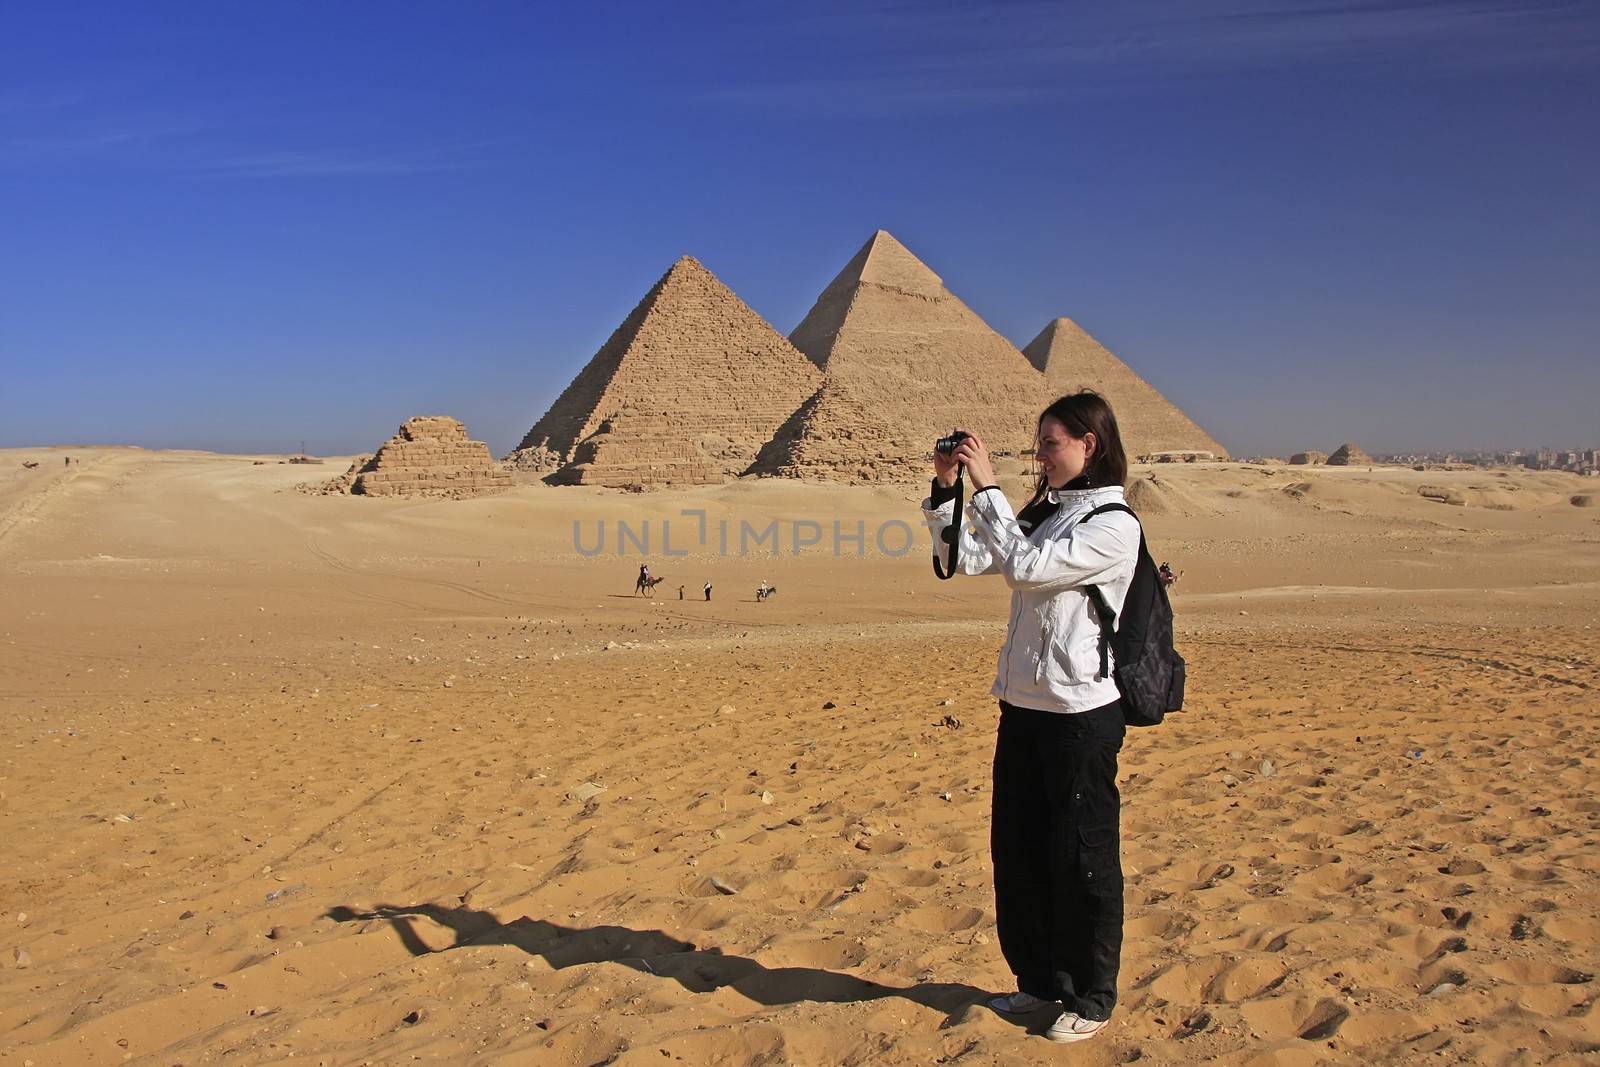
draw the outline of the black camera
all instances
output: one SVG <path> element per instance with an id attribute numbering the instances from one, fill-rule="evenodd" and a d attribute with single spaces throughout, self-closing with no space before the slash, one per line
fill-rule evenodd
<path id="1" fill-rule="evenodd" d="M 963 430 L 955 430 L 950 435 L 937 439 L 934 448 L 938 454 L 948 456 L 954 452 L 963 442 L 971 436 Z"/>

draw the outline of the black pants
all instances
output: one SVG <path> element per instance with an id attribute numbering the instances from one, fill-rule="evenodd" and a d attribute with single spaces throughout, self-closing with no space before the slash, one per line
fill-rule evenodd
<path id="1" fill-rule="evenodd" d="M 1075 715 L 1021 709 L 1003 702 L 995 760 L 991 840 L 999 942 L 1020 990 L 1047 999 L 1061 999 L 1065 1008 L 1093 1021 L 1109 1018 L 1116 1001 L 1123 925 L 1123 886 L 1119 841 L 1120 799 L 1116 784 L 1117 758 L 1126 729 L 1120 702 Z"/>

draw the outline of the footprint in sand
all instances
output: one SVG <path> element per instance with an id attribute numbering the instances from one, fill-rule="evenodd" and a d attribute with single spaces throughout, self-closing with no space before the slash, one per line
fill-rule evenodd
<path id="1" fill-rule="evenodd" d="M 939 934 L 945 934 L 973 928 L 983 921 L 985 915 L 979 908 L 958 906 L 927 905 L 901 914 L 895 920 L 895 925 L 911 930 Z"/>
<path id="2" fill-rule="evenodd" d="M 1304 1040 L 1326 1040 L 1333 1037 L 1350 1017 L 1350 1009 L 1337 999 L 1294 996 L 1253 1001 L 1240 1006 L 1241 1015 L 1251 1028 L 1261 1035 L 1274 1038 L 1294 1037 Z"/>
<path id="3" fill-rule="evenodd" d="M 1206 984 L 1202 999 L 1207 1002 L 1237 1003 L 1259 997 L 1281 985 L 1287 975 L 1287 968 L 1279 960 L 1254 957 L 1245 959 L 1226 967 Z"/>

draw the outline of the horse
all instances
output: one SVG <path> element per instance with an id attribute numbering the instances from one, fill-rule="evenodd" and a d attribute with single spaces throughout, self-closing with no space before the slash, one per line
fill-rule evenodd
<path id="1" fill-rule="evenodd" d="M 764 586 L 758 588 L 756 592 L 756 598 L 759 603 L 773 595 L 778 591 L 776 586 Z"/>
<path id="2" fill-rule="evenodd" d="M 653 575 L 648 577 L 642 576 L 636 581 L 635 591 L 635 595 L 642 593 L 647 596 L 653 596 L 654 590 L 656 586 L 665 580 L 664 576 L 657 576 Z"/>

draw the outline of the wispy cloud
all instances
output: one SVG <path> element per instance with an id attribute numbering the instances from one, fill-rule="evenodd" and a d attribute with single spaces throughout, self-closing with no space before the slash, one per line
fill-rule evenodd
<path id="1" fill-rule="evenodd" d="M 859 113 L 932 112 L 997 108 L 1038 98 L 1234 73 L 1322 65 L 1394 66 L 1446 74 L 1523 67 L 1576 66 L 1600 61 L 1600 6 L 1587 0 L 1415 0 L 1411 2 L 1328 3 L 1251 0 L 1144 0 L 1096 6 L 1022 0 L 1012 3 L 885 1 L 745 27 L 754 35 L 785 38 L 807 67 L 825 66 L 827 76 L 767 74 L 711 88 L 700 94 L 704 100 L 783 108 L 802 106 Z"/>
<path id="2" fill-rule="evenodd" d="M 497 138 L 456 144 L 414 147 L 402 150 L 377 148 L 336 148 L 280 150 L 242 153 L 195 164 L 189 169 L 219 176 L 252 177 L 319 177 L 397 175 L 436 173 L 469 169 L 482 163 L 482 150 L 505 143 L 507 139 Z"/>
<path id="3" fill-rule="evenodd" d="M 155 114 L 130 114 L 113 117 L 61 116 L 46 125 L 40 124 L 0 132 L 0 163 L 24 164 L 32 162 L 70 161 L 76 159 L 99 159 L 111 154 L 126 154 L 181 143 L 203 131 L 203 126 L 192 120 Z"/>
<path id="4" fill-rule="evenodd" d="M 386 144 L 372 143 L 341 144 L 324 136 L 314 144 L 281 129 L 281 123 L 249 123 L 209 115 L 202 103 L 186 111 L 119 104 L 109 92 L 15 89 L 0 96 L 0 171 L 53 171 L 77 168 L 113 168 L 232 177 L 319 177 L 409 175 L 468 169 L 484 162 L 488 149 L 514 140 L 506 137 L 439 143 Z"/>

